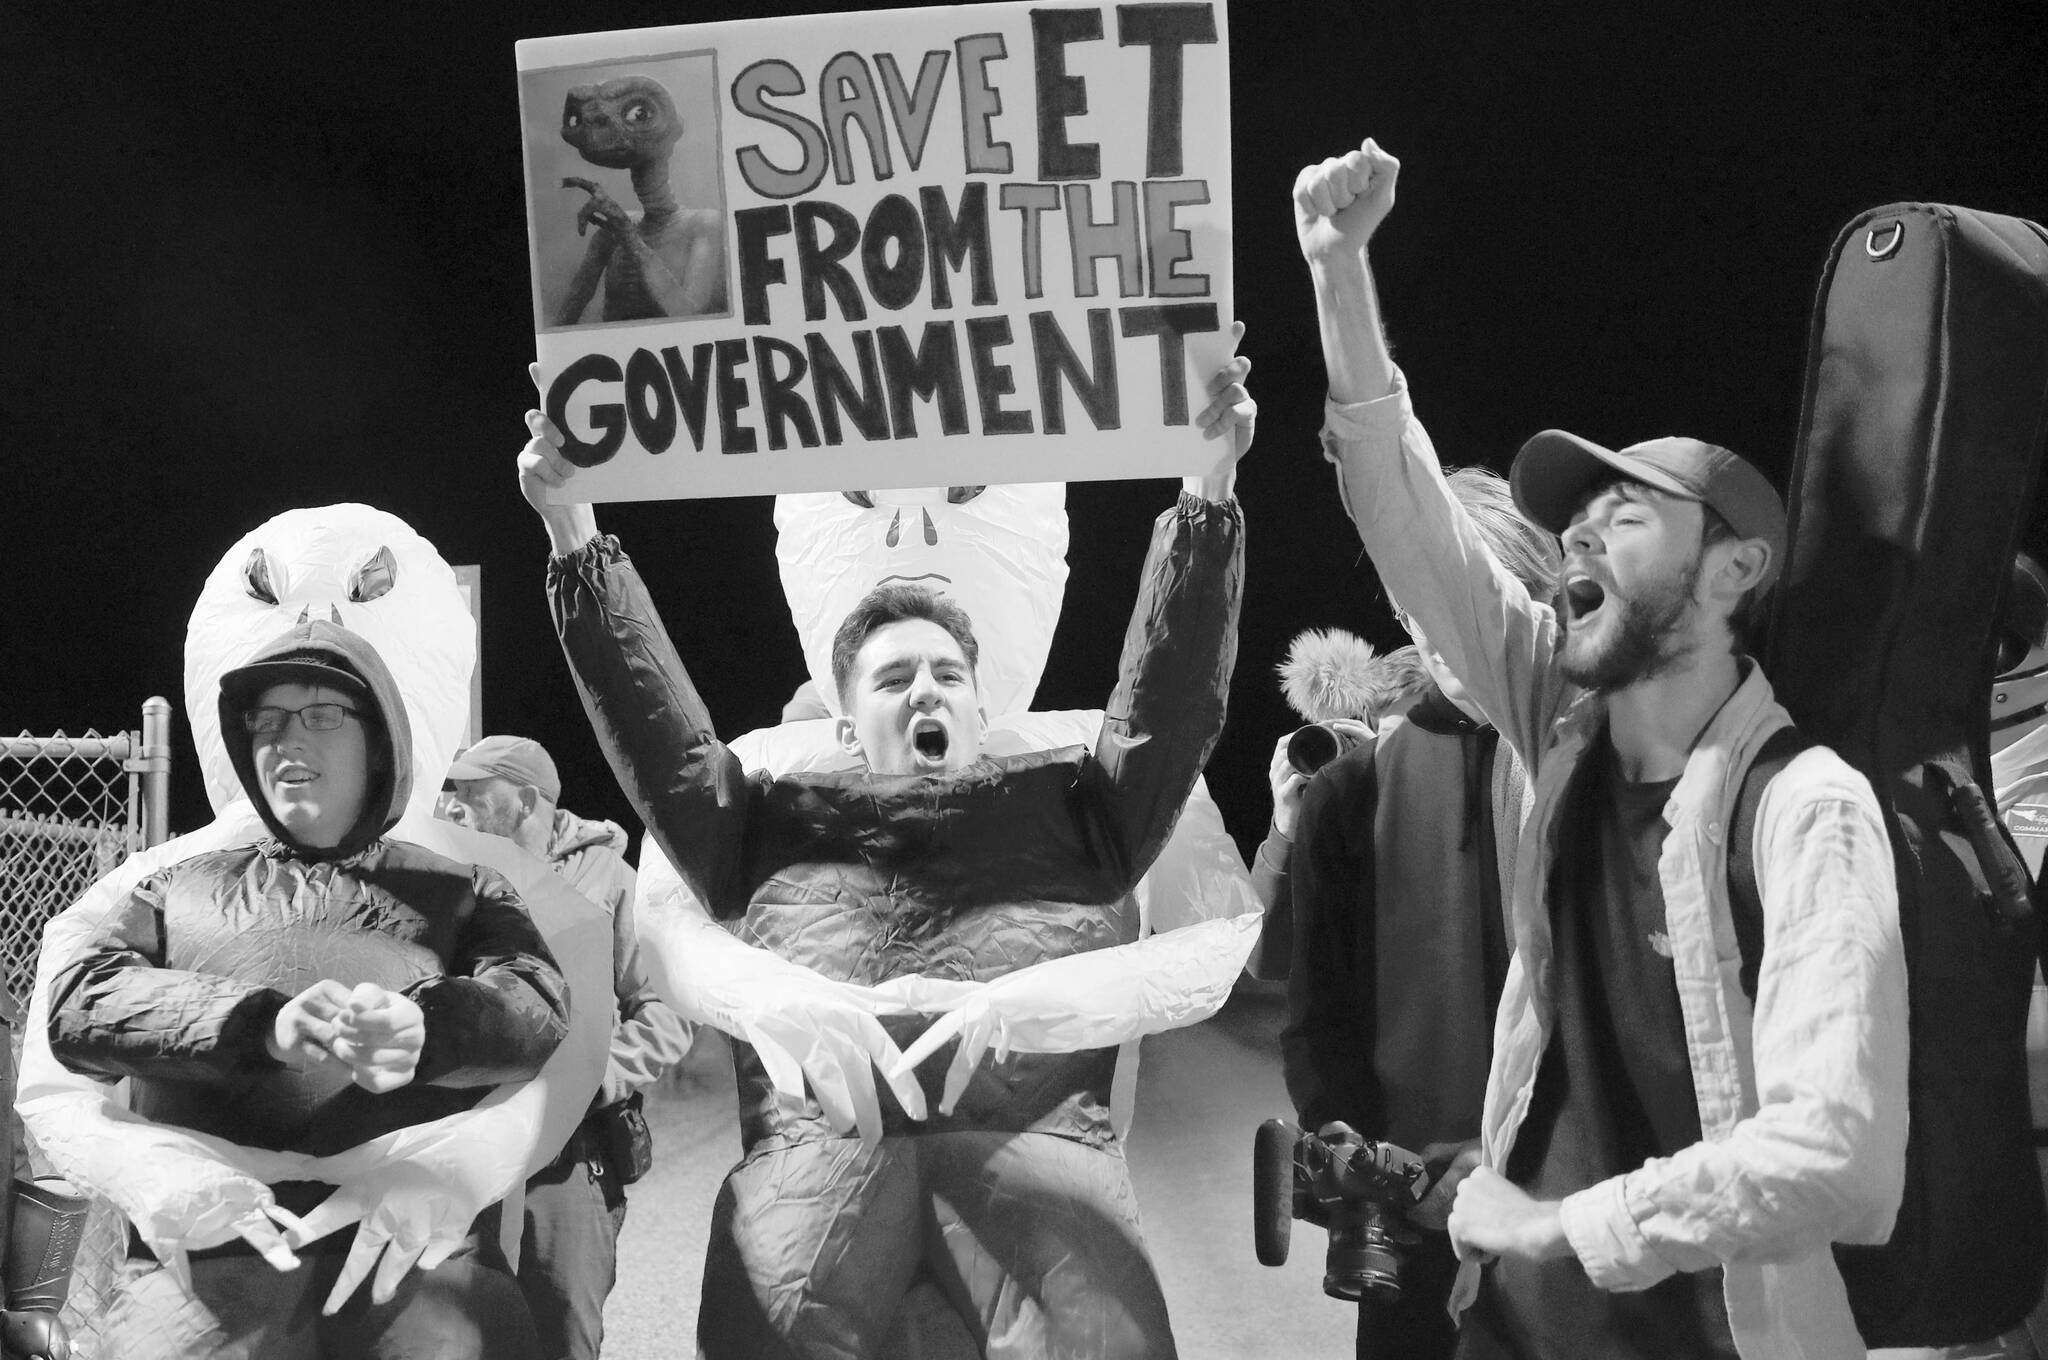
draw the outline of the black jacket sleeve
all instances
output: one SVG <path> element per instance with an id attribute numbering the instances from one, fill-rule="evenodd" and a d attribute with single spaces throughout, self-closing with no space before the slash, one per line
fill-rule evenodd
<path id="1" fill-rule="evenodd" d="M 1221 734 L 1235 654 L 1244 575 L 1244 525 L 1237 501 L 1218 503 L 1185 493 L 1156 523 L 1134 611 L 1123 644 L 1118 683 L 1108 703 L 1087 775 L 1108 813 L 1110 857 L 1127 890 L 1144 874 L 1165 844 L 1185 802 Z"/>
<path id="2" fill-rule="evenodd" d="M 621 787 L 672 865 L 714 915 L 725 920 L 745 912 L 746 892 L 739 866 L 753 788 L 738 760 L 714 735 L 710 717 L 681 662 L 638 573 L 613 536 L 602 536 L 567 557 L 551 557 L 547 576 L 551 611 L 589 720 Z"/>
<path id="3" fill-rule="evenodd" d="M 466 917 L 446 976 L 427 980 L 407 991 L 424 1012 L 426 1037 L 413 1077 L 416 1083 L 457 1088 L 483 1086 L 528 1079 L 537 1074 L 568 1032 L 569 989 L 548 946 L 510 883 L 493 870 L 478 867 L 473 874 L 473 904 Z"/>
<path id="4" fill-rule="evenodd" d="M 1373 743 L 1366 743 L 1327 765 L 1305 789 L 1297 825 L 1290 873 L 1295 930 L 1292 966 L 1288 981 L 1288 1019 L 1280 1037 L 1285 1081 L 1303 1126 L 1312 1131 L 1339 1119 L 1374 1137 L 1383 1104 L 1373 1072 L 1375 1037 L 1371 989 L 1374 972 L 1373 894 L 1374 880 L 1373 830 L 1377 798 Z"/>
<path id="5" fill-rule="evenodd" d="M 251 1074 L 279 1068 L 264 1046 L 278 1013 L 289 998 L 275 989 L 251 985 L 223 976 L 164 967 L 163 875 L 139 883 L 103 919 L 87 949 L 52 981 L 48 1032 L 54 1056 L 73 1071 L 113 1079 L 132 1076 L 228 1086 Z"/>

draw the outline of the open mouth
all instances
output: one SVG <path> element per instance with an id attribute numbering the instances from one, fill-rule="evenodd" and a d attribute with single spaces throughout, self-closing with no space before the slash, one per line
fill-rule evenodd
<path id="1" fill-rule="evenodd" d="M 934 766 L 943 764 L 950 746 L 950 737 L 943 725 L 928 719 L 920 719 L 912 731 L 912 749 L 920 763 Z"/>
<path id="2" fill-rule="evenodd" d="M 1597 611 L 1605 601 L 1606 591 L 1598 583 L 1587 577 L 1577 577 L 1567 582 L 1564 588 L 1564 594 L 1569 620 L 1578 621 Z"/>

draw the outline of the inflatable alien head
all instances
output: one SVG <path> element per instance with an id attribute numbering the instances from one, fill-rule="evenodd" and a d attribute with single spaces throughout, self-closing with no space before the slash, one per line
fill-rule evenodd
<path id="1" fill-rule="evenodd" d="M 842 711 L 831 675 L 831 644 L 836 629 L 860 598 L 879 583 L 920 583 L 949 596 L 967 611 L 981 652 L 977 678 L 985 711 L 992 716 L 1029 709 L 1043 671 L 1063 601 L 1068 533 L 1063 482 L 1026 485 L 781 495 L 776 500 L 777 552 L 784 589 L 813 683 L 833 715 Z"/>
<path id="2" fill-rule="evenodd" d="M 210 802 L 217 813 L 246 796 L 227 756 L 217 710 L 220 677 L 306 616 L 336 621 L 372 644 L 393 674 L 410 718 L 414 776 L 409 807 L 430 814 L 465 725 L 476 655 L 476 631 L 452 570 L 431 544 L 395 516 L 361 504 L 339 504 L 285 511 L 238 540 L 210 573 L 190 618 L 185 652 L 185 699 Z"/>

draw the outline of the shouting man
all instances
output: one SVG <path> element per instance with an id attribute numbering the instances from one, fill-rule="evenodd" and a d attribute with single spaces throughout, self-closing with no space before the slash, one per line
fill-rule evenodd
<path id="1" fill-rule="evenodd" d="M 1398 162 L 1370 143 L 1301 172 L 1294 191 L 1299 240 L 1314 279 L 1330 388 L 1325 437 L 1349 512 L 1383 580 L 1531 771 L 1535 789 L 1511 895 L 1514 949 L 1496 1021 L 1478 1167 L 1459 1187 L 1448 1228 L 1465 1265 L 1457 1303 L 1469 1302 L 1480 1262 L 1493 1261 L 1458 1344 L 1461 1357 L 1859 1356 L 1863 1353 L 1829 1243 L 1885 1241 L 1902 1194 L 1907 1101 L 1906 982 L 1890 847 L 1868 781 L 1824 746 L 1789 756 L 1756 805 L 1752 856 L 1762 904 L 1760 970 L 1747 987 L 1727 867 L 1738 795 L 1751 762 L 1790 721 L 1744 646 L 1745 622 L 1783 563 L 1786 514 L 1758 470 L 1727 450 L 1689 438 L 1659 438 L 1615 451 L 1555 430 L 1528 440 L 1511 469 L 1516 507 L 1563 540 L 1560 603 L 1540 604 L 1494 555 L 1451 493 L 1382 334 L 1366 247 L 1393 204 Z"/>
<path id="2" fill-rule="evenodd" d="M 985 758 L 975 635 L 963 610 L 918 586 L 881 586 L 847 616 L 832 652 L 842 743 L 866 768 L 845 774 L 751 775 L 719 740 L 630 563 L 587 506 L 547 501 L 574 473 L 546 416 L 531 411 L 520 482 L 550 534 L 549 591 L 559 631 L 595 729 L 637 811 L 699 900 L 745 940 L 836 982 L 980 996 L 979 1026 L 1002 1028 L 1008 1006 L 1039 1022 L 1059 990 L 991 986 L 1034 966 L 1088 965 L 1089 955 L 1135 941 L 1140 921 L 1129 894 L 1160 849 L 1221 731 L 1242 585 L 1242 519 L 1231 490 L 1235 463 L 1250 440 L 1254 409 L 1241 384 L 1249 363 L 1237 358 L 1220 374 L 1200 423 L 1226 446 L 1215 475 L 1192 482 L 1156 529 L 1117 684 L 1096 748 Z M 728 1178 L 715 1208 L 698 1335 L 708 1358 L 880 1354 L 913 1286 L 936 1285 L 981 1353 L 1057 1357 L 1167 1357 L 1175 1354 L 1160 1286 L 1140 1239 L 1131 1182 L 1109 1116 L 1115 1048 L 1021 1052 L 977 1062 L 989 1036 L 968 1034 L 950 1075 L 894 1072 L 879 1139 L 854 1139 L 815 1100 L 781 1096 L 751 1046 L 735 1044 L 745 1157 Z M 910 1013 L 888 1015 L 886 1048 L 915 1038 L 928 1022 Z"/>

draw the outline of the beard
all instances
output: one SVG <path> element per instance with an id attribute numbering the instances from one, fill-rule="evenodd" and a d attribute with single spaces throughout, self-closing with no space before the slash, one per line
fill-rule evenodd
<path id="1" fill-rule="evenodd" d="M 1646 584 L 1636 596 L 1623 599 L 1609 593 L 1605 603 L 1613 606 L 1614 617 L 1604 637 L 1585 632 L 1575 621 L 1567 628 L 1560 646 L 1559 669 L 1575 684 L 1598 693 L 1612 693 L 1671 670 L 1694 649 L 1679 625 L 1691 603 L 1702 565 L 1697 558 L 1672 578 Z"/>

